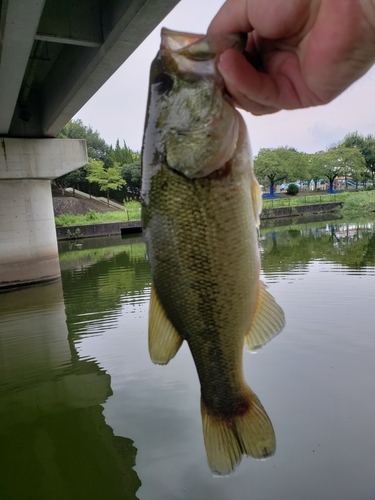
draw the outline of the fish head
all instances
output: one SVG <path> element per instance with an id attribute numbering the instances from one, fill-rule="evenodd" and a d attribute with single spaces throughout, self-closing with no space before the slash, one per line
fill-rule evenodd
<path id="1" fill-rule="evenodd" d="M 230 160 L 235 150 L 239 131 L 238 115 L 225 88 L 223 79 L 217 67 L 220 56 L 228 47 L 243 50 L 246 41 L 242 35 L 233 34 L 225 35 L 198 35 L 173 31 L 163 28 L 161 34 L 161 44 L 160 49 L 151 67 L 149 97 L 145 134 L 148 138 L 149 145 L 144 143 L 144 155 L 150 157 L 151 163 L 160 163 L 189 178 L 204 177 L 221 168 Z"/>

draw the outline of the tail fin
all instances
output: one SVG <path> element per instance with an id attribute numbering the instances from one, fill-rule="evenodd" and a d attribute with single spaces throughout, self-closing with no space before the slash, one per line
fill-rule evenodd
<path id="1" fill-rule="evenodd" d="M 211 469 L 214 474 L 223 475 L 230 474 L 239 463 L 243 455 L 251 456 L 256 459 L 264 459 L 271 456 L 275 453 L 276 445 L 275 435 L 272 424 L 267 414 L 257 396 L 248 388 L 251 394 L 250 403 L 248 410 L 240 415 L 234 415 L 230 418 L 221 415 L 210 413 L 202 400 L 201 401 L 202 424 L 208 463 Z"/>

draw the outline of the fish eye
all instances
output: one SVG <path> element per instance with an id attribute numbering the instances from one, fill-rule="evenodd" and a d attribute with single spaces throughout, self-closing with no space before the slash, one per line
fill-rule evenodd
<path id="1" fill-rule="evenodd" d="M 172 76 L 167 73 L 161 73 L 155 77 L 154 84 L 156 89 L 159 94 L 162 94 L 166 93 L 172 89 L 174 81 L 173 80 Z"/>

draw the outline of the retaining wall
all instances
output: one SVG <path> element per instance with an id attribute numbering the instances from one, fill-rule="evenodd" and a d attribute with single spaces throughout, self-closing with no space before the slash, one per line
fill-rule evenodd
<path id="1" fill-rule="evenodd" d="M 329 203 L 323 203 L 307 205 L 297 206 L 290 206 L 284 207 L 263 209 L 261 215 L 261 219 L 281 218 L 284 217 L 299 216 L 309 214 L 315 214 L 319 213 L 332 212 L 343 206 L 343 202 L 333 202 Z"/>
<path id="2" fill-rule="evenodd" d="M 56 229 L 57 239 L 60 240 L 74 239 L 75 237 L 80 238 L 86 238 L 104 236 L 108 236 L 124 234 L 138 233 L 142 231 L 141 221 L 131 221 L 127 222 L 115 222 L 95 224 L 81 225 L 57 227 Z"/>

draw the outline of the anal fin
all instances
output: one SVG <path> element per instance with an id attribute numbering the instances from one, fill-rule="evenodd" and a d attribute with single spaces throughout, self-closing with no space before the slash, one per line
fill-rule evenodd
<path id="1" fill-rule="evenodd" d="M 283 310 L 281 308 L 276 302 L 272 295 L 267 292 L 265 284 L 260 280 L 259 285 L 258 299 L 253 321 L 250 329 L 245 338 L 244 344 L 246 349 L 253 352 L 260 348 L 270 341 L 279 333 L 280 333 L 285 325 L 285 318 Z"/>
<path id="2" fill-rule="evenodd" d="M 175 355 L 178 351 L 183 341 L 182 337 L 177 332 L 168 318 L 156 292 L 154 286 L 152 286 L 151 291 L 149 314 L 148 339 L 149 341 L 149 353 L 152 361 L 157 364 L 167 364 Z"/>

